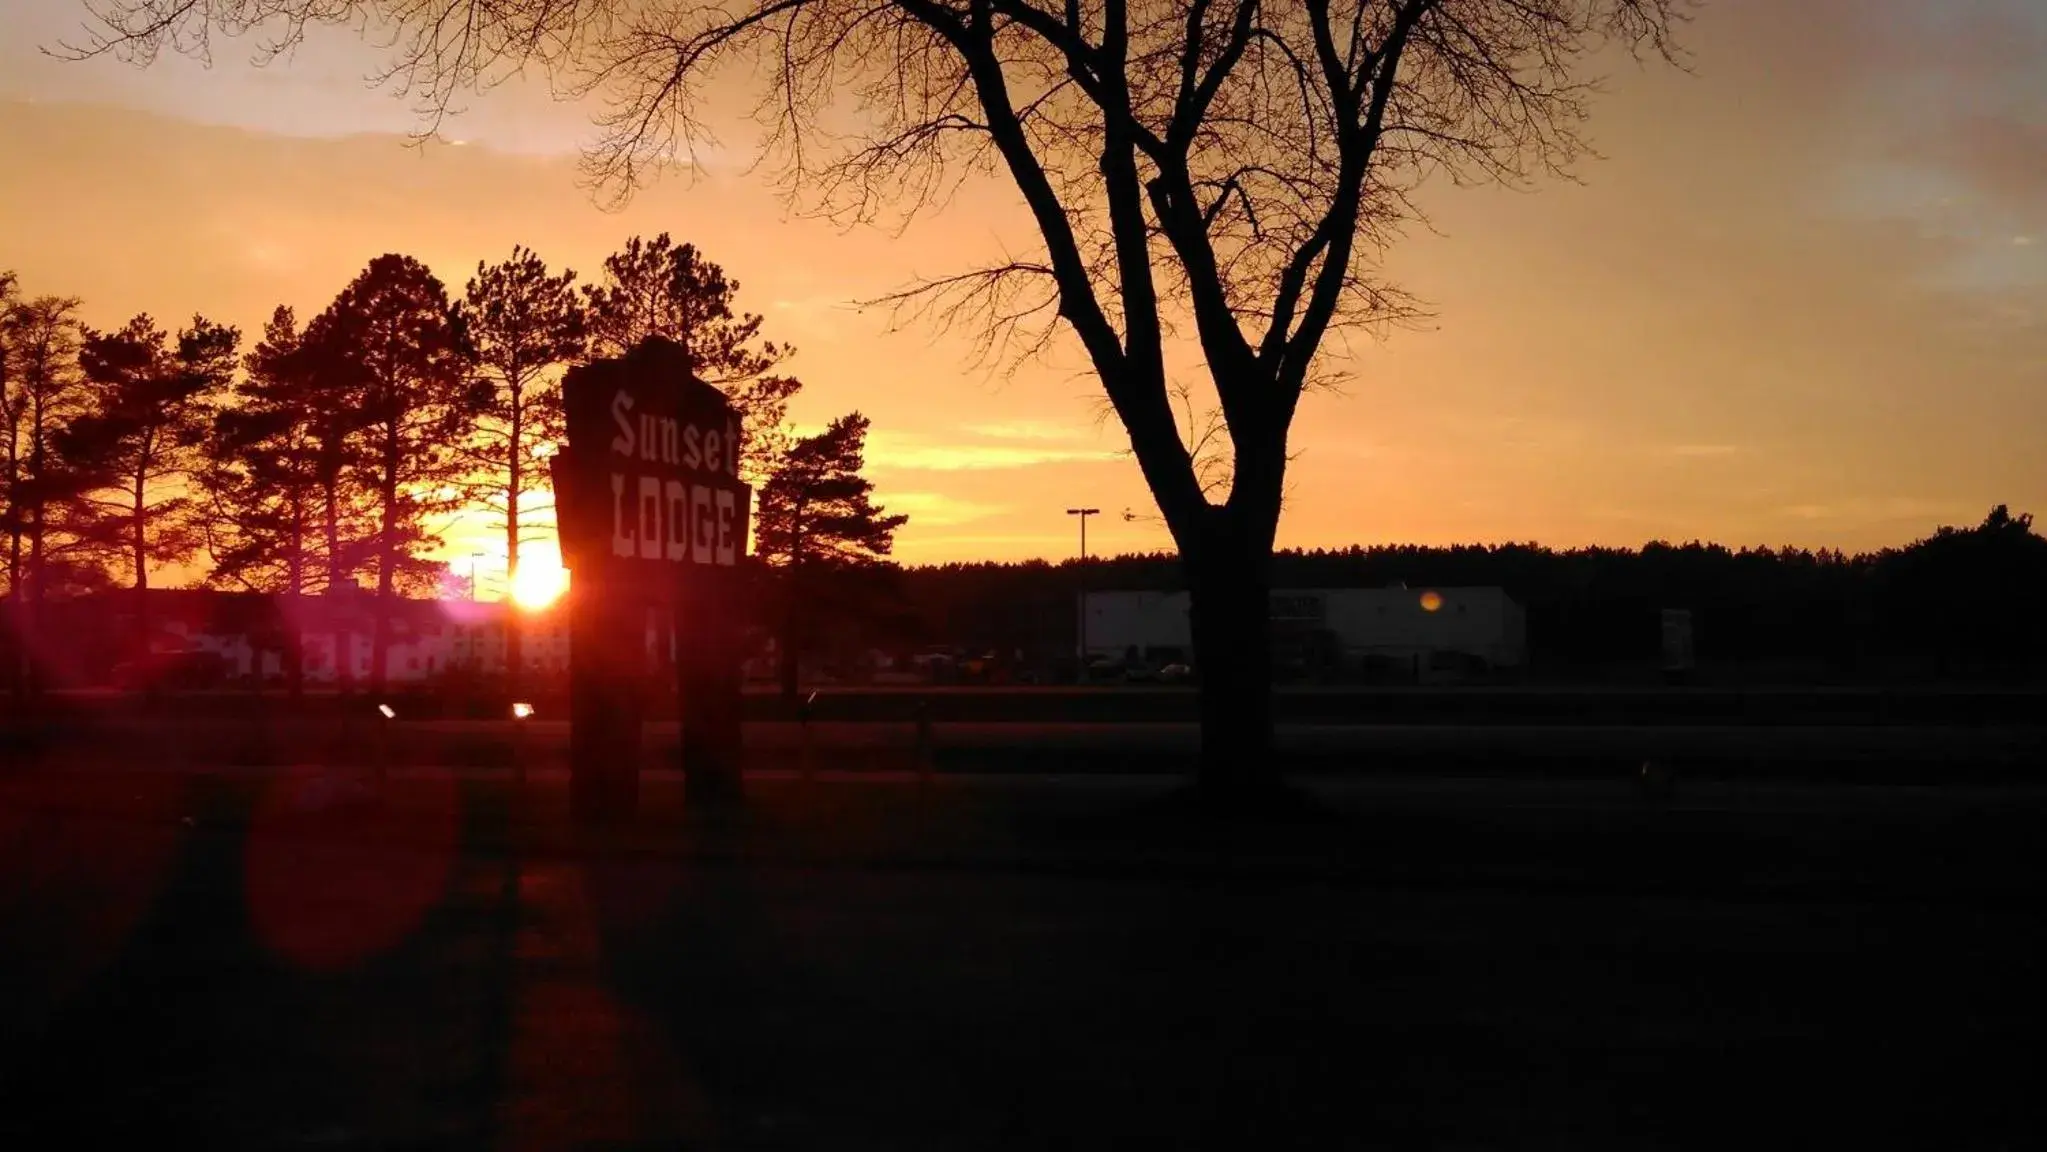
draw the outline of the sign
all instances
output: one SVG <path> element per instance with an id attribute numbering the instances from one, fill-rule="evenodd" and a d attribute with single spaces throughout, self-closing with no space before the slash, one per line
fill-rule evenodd
<path id="1" fill-rule="evenodd" d="M 735 568 L 746 551 L 751 492 L 739 478 L 740 420 L 721 392 L 693 377 L 683 348 L 666 340 L 648 339 L 624 357 L 577 367 L 562 384 L 569 442 L 553 461 L 565 566 L 579 575 L 596 575 L 608 588 L 636 589 L 666 603 L 690 570 Z"/>
<path id="2" fill-rule="evenodd" d="M 597 821 L 628 817 L 637 805 L 640 734 L 648 690 L 655 682 L 646 644 L 650 615 L 664 641 L 656 649 L 676 652 L 675 687 L 680 693 L 686 795 L 692 802 L 735 798 L 740 792 L 739 653 L 735 606 L 750 510 L 750 490 L 739 478 L 740 420 L 721 392 L 695 378 L 687 351 L 673 342 L 653 337 L 619 357 L 577 367 L 562 382 L 568 441 L 550 463 L 564 564 L 575 575 L 569 590 L 571 765 L 572 794 L 578 815 Z M 671 628 L 686 632 L 687 643 L 666 644 Z"/>
<path id="3" fill-rule="evenodd" d="M 1663 609 L 1661 613 L 1663 664 L 1664 671 L 1673 673 L 1689 671 L 1694 665 L 1692 615 L 1688 609 Z"/>

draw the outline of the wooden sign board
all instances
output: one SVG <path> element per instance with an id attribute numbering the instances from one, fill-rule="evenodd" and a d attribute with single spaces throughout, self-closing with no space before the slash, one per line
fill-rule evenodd
<path id="1" fill-rule="evenodd" d="M 580 577 L 593 577 L 613 594 L 628 593 L 658 603 L 670 603 L 692 570 L 736 568 L 746 551 L 751 491 L 739 478 L 740 420 L 721 392 L 693 377 L 685 351 L 667 340 L 648 339 L 624 357 L 577 367 L 563 383 L 568 443 L 552 462 L 564 565 Z"/>
<path id="2" fill-rule="evenodd" d="M 650 608 L 659 608 L 660 635 L 677 624 L 677 686 L 681 693 L 685 795 L 710 801 L 737 797 L 740 777 L 739 658 L 736 616 L 740 569 L 748 544 L 751 491 L 739 478 L 740 420 L 721 392 L 694 377 L 686 351 L 673 342 L 649 338 L 623 356 L 574 368 L 562 383 L 568 442 L 551 462 L 562 554 L 570 572 L 571 787 L 578 812 L 601 821 L 629 816 L 636 806 L 639 741 L 646 692 L 653 683 L 645 642 Z"/>

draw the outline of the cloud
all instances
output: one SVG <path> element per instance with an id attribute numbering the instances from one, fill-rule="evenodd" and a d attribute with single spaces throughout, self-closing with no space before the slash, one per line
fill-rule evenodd
<path id="1" fill-rule="evenodd" d="M 1006 506 L 961 498 L 943 493 L 926 491 L 899 491 L 883 490 L 878 495 L 878 502 L 890 513 L 909 514 L 911 523 L 919 528 L 946 527 L 970 523 L 1005 513 L 1009 510 Z"/>
<path id="2" fill-rule="evenodd" d="M 1818 520 L 1831 518 L 1839 514 L 1835 508 L 1819 504 L 1798 504 L 1783 507 L 1778 510 L 1780 515 L 1801 520 Z"/>
<path id="3" fill-rule="evenodd" d="M 1894 522 L 1909 521 L 1924 524 L 1928 530 L 1941 524 L 1973 523 L 1971 508 L 1966 502 L 1912 497 L 1887 497 L 1883 498 L 1851 498 L 1832 503 L 1803 503 L 1784 506 L 1777 510 L 1780 516 L 1808 521 L 1835 520 L 1870 522 Z"/>
<path id="4" fill-rule="evenodd" d="M 1971 116 L 1948 125 L 1950 130 L 1922 143 L 1922 154 L 1963 177 L 1990 200 L 2018 213 L 2035 214 L 2047 203 L 2047 120 L 2023 119 L 2015 114 Z"/>
<path id="5" fill-rule="evenodd" d="M 1022 469 L 1049 465 L 1119 460 L 1118 454 L 1106 449 L 1050 444 L 992 443 L 975 439 L 971 433 L 955 438 L 878 429 L 869 434 L 867 460 L 876 470 L 945 472 Z"/>
<path id="6" fill-rule="evenodd" d="M 962 429 L 967 433 L 984 438 L 1009 440 L 1090 441 L 1096 438 L 1096 430 L 1048 421 L 1019 419 L 991 423 L 971 424 Z"/>

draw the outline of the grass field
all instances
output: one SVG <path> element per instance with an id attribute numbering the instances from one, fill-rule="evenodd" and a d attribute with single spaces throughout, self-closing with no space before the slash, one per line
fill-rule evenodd
<path id="1" fill-rule="evenodd" d="M 1724 1147 L 1757 1143 L 2015 1149 L 2041 1129 L 2042 946 L 2041 794 L 2033 791 L 1700 787 L 1654 802 L 1618 786 L 1407 781 L 1316 785 L 1319 805 L 1280 824 L 1209 825 L 1166 803 L 1159 781 L 953 778 L 922 789 L 901 780 L 754 778 L 747 811 L 719 819 L 687 813 L 672 778 L 651 777 L 639 826 L 597 835 L 567 825 L 558 775 L 515 788 L 501 777 L 403 773 L 370 805 L 310 773 L 211 775 L 40 771 L 0 780 L 1 1131 L 23 1147 L 115 1141 L 221 1147 L 572 1146 L 768 1149 Z"/>

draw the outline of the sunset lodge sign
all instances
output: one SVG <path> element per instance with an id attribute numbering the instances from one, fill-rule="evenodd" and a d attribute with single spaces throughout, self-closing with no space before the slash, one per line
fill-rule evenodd
<path id="1" fill-rule="evenodd" d="M 746 551 L 751 492 L 739 478 L 740 420 L 720 391 L 693 378 L 685 351 L 666 340 L 648 340 L 623 357 L 573 369 L 563 384 L 569 442 L 553 463 L 566 566 L 580 578 L 586 575 L 612 592 L 637 591 L 665 601 L 692 569 L 734 569 Z"/>
<path id="2" fill-rule="evenodd" d="M 730 801 L 741 793 L 740 656 L 737 621 L 740 562 L 746 553 L 751 491 L 739 478 L 740 420 L 721 392 L 696 378 L 682 346 L 650 338 L 620 357 L 578 366 L 562 382 L 568 441 L 550 463 L 564 563 L 574 576 L 569 589 L 571 792 L 578 816 L 602 821 L 630 816 L 637 807 L 640 731 L 651 691 L 680 691 L 681 739 L 678 749 L 689 803 Z M 646 642 L 650 623 L 673 641 L 674 679 L 662 690 Z"/>
<path id="3" fill-rule="evenodd" d="M 660 473 L 665 470 L 691 477 L 725 471 L 727 459 L 736 458 L 736 423 L 728 420 L 724 428 L 706 427 L 674 417 L 635 413 L 635 400 L 628 391 L 615 391 L 610 414 L 618 430 L 610 441 L 613 469 L 608 477 L 611 499 L 611 556 L 618 558 L 731 567 L 736 565 L 742 532 L 744 492 Z"/>

